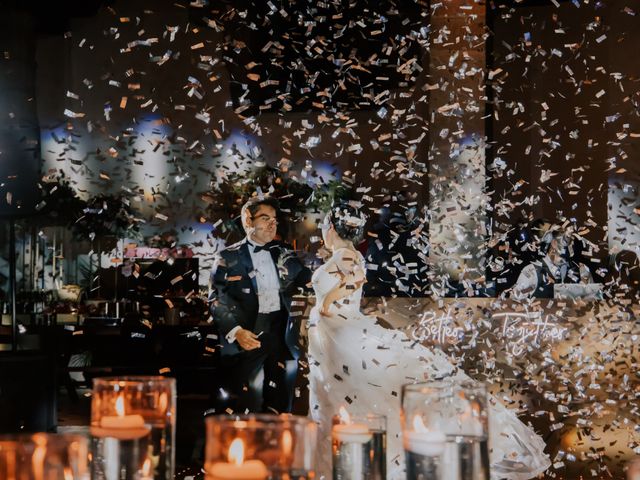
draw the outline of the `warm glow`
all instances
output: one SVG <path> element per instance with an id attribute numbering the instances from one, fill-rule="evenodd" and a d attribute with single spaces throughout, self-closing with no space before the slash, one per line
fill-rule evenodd
<path id="1" fill-rule="evenodd" d="M 240 438 L 236 438 L 231 444 L 229 448 L 228 455 L 228 459 L 229 463 L 233 463 L 239 466 L 243 464 L 244 460 L 244 443 Z"/>
<path id="2" fill-rule="evenodd" d="M 125 416 L 125 412 L 124 401 L 123 394 L 119 395 L 115 403 L 115 409 L 118 416 L 121 417 Z"/>
<path id="3" fill-rule="evenodd" d="M 32 455 L 32 467 L 33 473 L 35 478 L 39 479 L 44 477 L 44 465 L 45 457 L 47 452 L 46 441 L 38 441 L 44 439 L 39 439 L 34 436 L 34 439 L 37 446 L 36 446 Z"/>
<path id="4" fill-rule="evenodd" d="M 291 454 L 293 441 L 291 432 L 289 430 L 285 430 L 283 433 L 282 438 L 282 443 L 284 455 L 288 455 Z"/>
<path id="5" fill-rule="evenodd" d="M 341 423 L 346 424 L 350 424 L 351 422 L 350 416 L 345 407 L 341 406 L 339 409 L 339 415 Z"/>
<path id="6" fill-rule="evenodd" d="M 575 447 L 580 443 L 580 439 L 575 428 L 572 428 L 564 433 L 561 437 L 561 444 L 563 448 L 570 451 L 574 451 Z"/>
<path id="7" fill-rule="evenodd" d="M 168 396 L 166 392 L 162 392 L 159 398 L 158 406 L 158 410 L 164 414 L 167 410 L 169 401 L 168 400 Z"/>
<path id="8" fill-rule="evenodd" d="M 414 431 L 419 432 L 427 432 L 429 431 L 427 427 L 426 427 L 422 418 L 420 415 L 415 415 L 413 419 L 413 427 Z"/>
<path id="9" fill-rule="evenodd" d="M 63 472 L 64 480 L 73 480 L 73 474 L 70 468 L 69 467 L 65 467 Z"/>

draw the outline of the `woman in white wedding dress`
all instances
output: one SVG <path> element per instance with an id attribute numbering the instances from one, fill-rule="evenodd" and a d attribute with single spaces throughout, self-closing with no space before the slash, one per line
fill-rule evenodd
<path id="1" fill-rule="evenodd" d="M 441 350 L 424 346 L 408 338 L 403 332 L 387 329 L 377 324 L 375 319 L 359 312 L 365 273 L 364 257 L 353 246 L 363 234 L 366 218 L 353 203 L 333 206 L 322 226 L 324 244 L 333 253 L 327 262 L 315 271 L 312 280 L 317 302 L 311 313 L 308 333 L 309 349 L 310 416 L 319 424 L 319 441 L 317 461 L 317 476 L 328 480 L 332 478 L 331 437 L 332 416 L 344 405 L 351 415 L 382 414 L 387 415 L 387 478 L 391 480 L 405 479 L 400 423 L 400 385 L 453 375 L 457 378 L 468 379 L 464 374 L 458 373 Z M 548 468 L 550 463 L 547 455 L 543 453 L 545 443 L 531 428 L 523 424 L 514 413 L 492 398 L 490 411 L 489 442 L 492 479 L 523 480 L 533 478 Z"/>

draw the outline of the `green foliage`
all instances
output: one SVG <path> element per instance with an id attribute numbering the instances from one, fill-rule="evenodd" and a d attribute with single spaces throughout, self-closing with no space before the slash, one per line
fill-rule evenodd
<path id="1" fill-rule="evenodd" d="M 222 225 L 218 227 L 224 234 L 239 236 L 243 235 L 241 223 L 239 219 L 242 206 L 250 198 L 257 195 L 269 196 L 279 201 L 282 218 L 280 234 L 287 236 L 287 225 L 300 220 L 310 211 L 327 211 L 334 201 L 350 198 L 351 189 L 341 181 L 333 180 L 329 182 L 314 186 L 291 177 L 277 168 L 266 165 L 243 173 L 234 172 L 228 175 L 224 181 L 216 183 L 211 192 L 205 195 L 206 199 L 210 204 L 206 213 L 213 221 L 222 220 Z"/>
<path id="2" fill-rule="evenodd" d="M 229 174 L 225 180 L 214 185 L 212 193 L 207 195 L 210 205 L 207 210 L 208 216 L 215 219 L 221 219 L 223 223 L 222 230 L 234 234 L 242 234 L 242 228 L 239 219 L 241 208 L 248 199 L 257 195 L 262 195 L 274 198 L 279 201 L 282 216 L 285 221 L 282 225 L 299 220 L 307 210 L 306 203 L 312 193 L 312 188 L 305 183 L 298 182 L 278 169 L 267 165 L 242 174 L 235 172 Z"/>
<path id="3" fill-rule="evenodd" d="M 352 189 L 342 181 L 338 180 L 331 180 L 331 181 L 321 184 L 314 189 L 311 197 L 308 203 L 308 207 L 318 212 L 327 212 L 335 202 L 336 203 L 352 199 Z"/>
<path id="4" fill-rule="evenodd" d="M 79 198 L 76 192 L 63 172 L 52 179 L 39 183 L 40 195 L 40 199 L 37 206 L 38 216 L 38 224 L 41 226 L 51 225 L 62 226 L 70 226 L 81 217 L 86 206 L 86 202 Z"/>

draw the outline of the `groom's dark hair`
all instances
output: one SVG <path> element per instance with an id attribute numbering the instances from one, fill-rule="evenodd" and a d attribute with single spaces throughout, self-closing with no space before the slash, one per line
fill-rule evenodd
<path id="1" fill-rule="evenodd" d="M 247 210 L 252 218 L 253 218 L 261 206 L 267 206 L 272 207 L 278 214 L 279 210 L 279 204 L 276 198 L 268 197 L 259 197 L 251 197 L 243 206 L 241 212 L 242 218 Z"/>

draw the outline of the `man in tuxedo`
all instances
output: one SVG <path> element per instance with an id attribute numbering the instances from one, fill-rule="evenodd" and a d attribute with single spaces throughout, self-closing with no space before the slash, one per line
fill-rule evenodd
<path id="1" fill-rule="evenodd" d="M 241 216 L 246 235 L 245 239 L 223 250 L 217 257 L 210 276 L 210 293 L 211 311 L 218 329 L 223 356 L 227 357 L 231 367 L 232 389 L 238 400 L 236 411 L 242 413 L 246 410 L 257 412 L 289 412 L 291 408 L 296 368 L 285 368 L 299 357 L 299 324 L 289 315 L 291 307 L 291 296 L 309 283 L 311 274 L 288 246 L 276 240 L 278 204 L 273 198 L 252 198 L 242 208 Z"/>
<path id="2" fill-rule="evenodd" d="M 593 283 L 593 279 L 589 269 L 586 265 L 576 260 L 574 252 L 565 235 L 558 231 L 556 227 L 552 227 L 542 238 L 542 246 L 544 253 L 540 260 L 534 261 L 523 268 L 512 290 L 514 298 L 523 299 L 527 297 L 546 298 L 554 298 L 554 285 L 561 284 Z"/>

